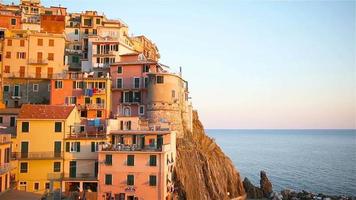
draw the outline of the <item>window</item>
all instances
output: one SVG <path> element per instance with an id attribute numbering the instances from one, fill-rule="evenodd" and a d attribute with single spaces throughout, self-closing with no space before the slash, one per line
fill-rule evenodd
<path id="1" fill-rule="evenodd" d="M 53 39 L 49 39 L 49 46 L 54 46 L 54 40 Z"/>
<path id="2" fill-rule="evenodd" d="M 157 177 L 154 175 L 150 175 L 149 178 L 149 185 L 152 186 L 156 186 L 157 182 Z"/>
<path id="3" fill-rule="evenodd" d="M 10 89 L 10 86 L 6 85 L 4 85 L 3 90 L 5 93 L 8 93 Z"/>
<path id="4" fill-rule="evenodd" d="M 55 132 L 62 132 L 62 122 L 55 122 Z"/>
<path id="5" fill-rule="evenodd" d="M 140 86 L 140 78 L 134 78 L 134 88 L 139 88 Z"/>
<path id="6" fill-rule="evenodd" d="M 127 155 L 127 166 L 134 166 L 134 155 Z"/>
<path id="7" fill-rule="evenodd" d="M 43 39 L 37 39 L 37 45 L 39 46 L 43 46 Z"/>
<path id="8" fill-rule="evenodd" d="M 63 85 L 62 81 L 55 81 L 55 89 L 62 88 L 63 86 Z"/>
<path id="9" fill-rule="evenodd" d="M 11 25 L 16 25 L 17 21 L 16 19 L 12 18 L 11 21 Z"/>
<path id="10" fill-rule="evenodd" d="M 12 46 L 12 41 L 13 40 L 9 39 L 7 41 L 7 46 Z"/>
<path id="11" fill-rule="evenodd" d="M 22 132 L 29 132 L 29 122 L 22 122 Z"/>
<path id="12" fill-rule="evenodd" d="M 157 156 L 155 155 L 150 155 L 149 164 L 151 166 L 157 166 Z"/>
<path id="13" fill-rule="evenodd" d="M 82 81 L 73 81 L 73 89 L 83 89 L 84 87 L 84 82 Z"/>
<path id="14" fill-rule="evenodd" d="M 66 142 L 66 152 L 80 152 L 80 142 Z"/>
<path id="15" fill-rule="evenodd" d="M 144 112 L 144 107 L 145 106 L 141 105 L 139 107 L 139 113 L 137 114 L 142 115 L 144 115 L 145 110 Z"/>
<path id="16" fill-rule="evenodd" d="M 33 92 L 38 92 L 39 90 L 39 84 L 33 84 Z"/>
<path id="17" fill-rule="evenodd" d="M 175 98 L 177 96 L 175 94 L 175 90 L 172 90 L 172 98 Z"/>
<path id="18" fill-rule="evenodd" d="M 45 184 L 45 188 L 46 190 L 50 189 L 50 183 L 48 182 L 46 183 Z"/>
<path id="19" fill-rule="evenodd" d="M 90 19 L 84 19 L 84 25 L 87 26 L 91 26 L 92 24 L 92 20 Z"/>
<path id="20" fill-rule="evenodd" d="M 54 59 L 54 53 L 48 53 L 48 59 L 49 61 L 53 61 Z"/>
<path id="21" fill-rule="evenodd" d="M 60 172 L 61 170 L 61 162 L 54 162 L 53 165 L 53 172 Z"/>
<path id="22" fill-rule="evenodd" d="M 97 35 L 97 30 L 95 29 L 93 29 L 93 35 Z"/>
<path id="23" fill-rule="evenodd" d="M 20 40 L 20 46 L 23 47 L 25 46 L 25 40 Z"/>
<path id="24" fill-rule="evenodd" d="M 144 87 L 147 88 L 148 86 L 148 77 L 144 77 Z"/>
<path id="25" fill-rule="evenodd" d="M 157 84 L 161 84 L 164 83 L 164 77 L 162 76 L 157 76 L 157 81 L 156 82 Z"/>
<path id="26" fill-rule="evenodd" d="M 110 174 L 105 174 L 105 185 L 112 185 L 112 175 Z"/>
<path id="27" fill-rule="evenodd" d="M 100 110 L 97 111 L 97 116 L 95 117 L 100 118 L 102 117 L 102 111 Z"/>
<path id="28" fill-rule="evenodd" d="M 6 53 L 5 57 L 11 59 L 11 52 L 6 52 Z"/>
<path id="29" fill-rule="evenodd" d="M 13 96 L 17 96 L 16 97 L 20 96 L 20 86 L 19 85 L 15 85 L 14 87 Z"/>
<path id="30" fill-rule="evenodd" d="M 99 143 L 97 142 L 91 142 L 91 152 L 97 152 L 99 149 Z"/>
<path id="31" fill-rule="evenodd" d="M 148 65 L 143 65 L 143 68 L 142 69 L 143 73 L 148 72 L 149 72 L 149 70 L 150 66 Z"/>
<path id="32" fill-rule="evenodd" d="M 100 19 L 96 19 L 96 24 L 101 24 L 101 20 Z"/>
<path id="33" fill-rule="evenodd" d="M 118 66 L 117 68 L 117 72 L 118 74 L 122 74 L 123 70 L 122 71 L 122 66 Z"/>
<path id="34" fill-rule="evenodd" d="M 0 117 L 0 123 L 3 123 L 3 117 Z M 0 155 L 1 157 L 1 153 Z"/>
<path id="35" fill-rule="evenodd" d="M 5 66 L 4 73 L 10 73 L 10 66 Z"/>
<path id="36" fill-rule="evenodd" d="M 40 183 L 36 182 L 34 184 L 34 190 L 37 191 L 39 190 L 39 184 Z"/>
<path id="37" fill-rule="evenodd" d="M 132 186 L 134 185 L 134 175 L 127 175 L 127 185 Z"/>
<path id="38" fill-rule="evenodd" d="M 77 29 L 75 29 L 75 35 L 78 35 L 79 34 L 79 30 Z"/>
<path id="39" fill-rule="evenodd" d="M 122 78 L 118 78 L 117 81 L 116 88 L 123 88 L 123 79 Z"/>
<path id="40" fill-rule="evenodd" d="M 26 52 L 17 52 L 17 59 L 26 59 Z"/>
<path id="41" fill-rule="evenodd" d="M 75 105 L 77 102 L 77 98 L 75 97 L 67 97 L 66 99 L 67 101 L 65 102 L 69 105 Z"/>
<path id="42" fill-rule="evenodd" d="M 21 163 L 20 164 L 20 173 L 27 173 L 28 171 L 28 163 L 27 162 L 23 162 Z"/>
<path id="43" fill-rule="evenodd" d="M 72 59 L 72 63 L 79 63 L 79 57 L 77 56 L 73 56 Z"/>
<path id="44" fill-rule="evenodd" d="M 112 155 L 105 155 L 105 163 L 106 165 L 110 165 L 111 167 L 112 163 Z"/>
<path id="45" fill-rule="evenodd" d="M 88 34 L 89 32 L 89 30 L 87 29 L 85 29 L 85 34 Z"/>

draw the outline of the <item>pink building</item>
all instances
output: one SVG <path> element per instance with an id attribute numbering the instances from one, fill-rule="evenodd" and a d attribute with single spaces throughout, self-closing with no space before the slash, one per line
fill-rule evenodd
<path id="1" fill-rule="evenodd" d="M 110 68 L 112 79 L 112 111 L 115 116 L 146 116 L 147 93 L 148 79 L 148 75 L 149 73 L 162 71 L 162 69 L 156 61 L 148 60 L 144 58 L 144 56 L 137 53 L 132 54 L 121 55 L 121 61 L 116 63 L 112 64 Z"/>
<path id="2" fill-rule="evenodd" d="M 153 199 L 157 200 L 170 199 L 173 191 L 172 177 L 173 167 L 176 155 L 176 133 L 168 128 L 162 128 L 150 127 L 143 121 L 136 117 L 122 117 L 117 119 L 109 120 L 108 129 L 109 136 L 112 143 L 103 145 L 100 150 L 98 159 L 99 165 L 99 171 L 98 178 L 99 182 L 98 195 L 98 199 L 105 200 L 117 199 L 118 200 L 142 200 Z"/>

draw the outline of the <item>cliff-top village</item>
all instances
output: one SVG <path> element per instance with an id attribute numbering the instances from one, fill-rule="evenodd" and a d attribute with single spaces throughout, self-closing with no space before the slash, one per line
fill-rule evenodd
<path id="1" fill-rule="evenodd" d="M 19 5 L 13 4 L 8 5 L 0 4 L 0 70 L 0 195 L 11 189 L 42 194 L 55 198 L 68 197 L 107 200 L 153 200 L 173 199 L 175 194 L 175 185 L 172 179 L 176 158 L 176 138 L 182 137 L 183 131 L 192 131 L 192 107 L 189 101 L 188 83 L 182 78 L 181 73 L 174 73 L 165 65 L 159 63 L 160 56 L 156 45 L 144 36 L 131 36 L 127 24 L 120 20 L 109 19 L 97 11 L 84 11 L 80 13 L 69 13 L 65 7 L 44 7 L 39 0 L 21 0 Z"/>

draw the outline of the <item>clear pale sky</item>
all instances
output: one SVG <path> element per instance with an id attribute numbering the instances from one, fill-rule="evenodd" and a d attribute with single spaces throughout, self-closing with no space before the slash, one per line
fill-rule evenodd
<path id="1" fill-rule="evenodd" d="M 177 69 L 182 65 L 184 77 L 188 80 L 194 107 L 199 110 L 200 117 L 206 128 L 315 128 L 356 128 L 356 1 L 253 1 L 181 1 L 95 0 L 47 0 L 42 2 L 46 5 L 61 5 L 67 7 L 69 11 L 96 10 L 104 12 L 107 17 L 121 19 L 127 23 L 132 33 L 136 35 L 144 34 L 158 45 L 161 55 L 161 62 Z"/>

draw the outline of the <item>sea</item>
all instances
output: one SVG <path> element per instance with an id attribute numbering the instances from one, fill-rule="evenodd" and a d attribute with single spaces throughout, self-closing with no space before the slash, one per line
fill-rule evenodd
<path id="1" fill-rule="evenodd" d="M 341 195 L 356 196 L 356 130 L 225 130 L 209 129 L 205 132 L 217 142 L 222 149 L 230 158 L 240 173 L 242 179 L 246 176 L 254 185 L 259 186 L 260 175 L 259 171 L 264 170 L 272 183 L 274 191 L 280 191 L 287 188 L 298 191 L 305 190 L 309 192 L 333 195 Z"/>

